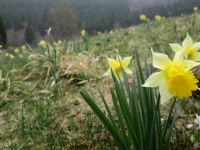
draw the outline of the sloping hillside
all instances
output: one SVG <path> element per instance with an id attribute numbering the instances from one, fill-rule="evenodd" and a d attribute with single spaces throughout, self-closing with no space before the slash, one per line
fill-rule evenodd
<path id="1" fill-rule="evenodd" d="M 82 89 L 89 91 L 99 98 L 98 87 L 102 90 L 111 106 L 109 90 L 112 85 L 112 80 L 103 76 L 104 72 L 108 69 L 106 56 L 112 57 L 116 57 L 116 48 L 121 56 L 132 56 L 135 50 L 141 54 L 141 63 L 143 59 L 144 48 L 150 54 L 151 47 L 157 52 L 161 51 L 170 54 L 172 53 L 168 43 L 181 43 L 185 37 L 186 33 L 190 33 L 194 41 L 200 41 L 200 15 L 194 13 L 193 15 L 174 18 L 169 18 L 165 19 L 160 22 L 152 21 L 136 26 L 124 29 L 118 29 L 105 33 L 98 33 L 98 35 L 91 37 L 83 37 L 75 41 L 66 42 L 66 41 L 49 42 L 47 37 L 46 45 L 43 40 L 38 47 L 31 47 L 27 45 L 14 50 L 10 53 L 0 51 L 4 58 L 1 62 L 0 107 L 0 149 L 79 149 L 98 150 L 107 149 L 111 150 L 116 148 L 109 134 L 98 120 L 93 114 L 80 96 L 79 92 Z M 200 113 L 199 100 L 192 99 L 192 102 L 182 107 L 182 114 L 177 124 L 177 133 L 174 139 L 173 144 L 174 149 L 196 148 L 196 134 L 200 134 L 195 130 L 188 130 L 185 125 L 189 124 L 193 124 L 192 120 L 195 113 Z M 168 104 L 163 107 L 163 116 L 168 105 Z M 130 66 L 131 70 L 134 70 L 133 66 L 134 60 Z M 188 138 L 191 134 L 194 135 L 192 139 Z M 98 98 L 97 103 L 102 104 Z"/>

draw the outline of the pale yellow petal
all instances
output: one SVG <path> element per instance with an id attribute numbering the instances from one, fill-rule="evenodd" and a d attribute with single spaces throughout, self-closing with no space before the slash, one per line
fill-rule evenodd
<path id="1" fill-rule="evenodd" d="M 132 57 L 126 57 L 122 59 L 122 63 L 121 61 L 123 67 L 128 67 L 129 63 L 130 64 Z"/>
<path id="2" fill-rule="evenodd" d="M 155 73 L 148 77 L 143 86 L 146 87 L 157 87 L 162 83 L 165 78 L 162 72 L 158 72 L 156 73 Z"/>
<path id="3" fill-rule="evenodd" d="M 108 58 L 107 56 L 108 63 L 110 68 L 113 68 L 115 66 L 116 62 L 116 60 L 112 58 Z"/>
<path id="4" fill-rule="evenodd" d="M 184 57 L 184 52 L 182 51 L 177 51 L 174 56 L 173 61 L 183 61 Z"/>
<path id="5" fill-rule="evenodd" d="M 186 37 L 182 43 L 183 48 L 184 47 L 187 47 L 193 45 L 193 41 L 189 34 L 187 33 Z"/>
<path id="6" fill-rule="evenodd" d="M 196 50 L 200 50 L 200 42 L 196 42 L 198 43 L 194 43 L 193 46 Z"/>
<path id="7" fill-rule="evenodd" d="M 153 65 L 155 68 L 162 69 L 164 68 L 165 64 L 172 62 L 171 61 L 167 55 L 165 54 L 160 53 L 156 53 L 152 51 L 153 55 Z"/>
<path id="8" fill-rule="evenodd" d="M 192 55 L 192 60 L 195 61 L 200 61 L 200 52 L 194 52 L 193 57 Z"/>
<path id="9" fill-rule="evenodd" d="M 109 69 L 102 75 L 105 76 L 111 76 L 111 70 Z"/>
<path id="10" fill-rule="evenodd" d="M 132 71 L 130 69 L 126 68 L 124 68 L 125 72 L 128 74 L 132 74 Z"/>
<path id="11" fill-rule="evenodd" d="M 162 101 L 160 101 L 162 105 L 163 104 L 165 103 L 173 97 L 169 92 L 166 86 L 164 85 L 160 86 L 159 85 L 159 90 L 161 98 L 160 100 Z"/>
<path id="12" fill-rule="evenodd" d="M 180 44 L 174 43 L 170 43 L 172 44 L 169 44 L 172 50 L 175 52 L 182 50 L 182 46 Z"/>
<path id="13" fill-rule="evenodd" d="M 198 62 L 197 62 L 190 60 L 185 60 L 184 59 L 183 64 L 186 69 L 186 70 L 190 70 L 195 67 L 200 65 L 200 63 Z"/>

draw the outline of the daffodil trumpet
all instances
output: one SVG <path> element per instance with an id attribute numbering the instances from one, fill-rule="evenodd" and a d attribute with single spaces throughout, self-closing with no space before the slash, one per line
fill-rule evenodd
<path id="1" fill-rule="evenodd" d="M 159 87 L 160 94 L 161 98 L 161 103 L 164 103 L 173 97 L 184 98 L 192 96 L 192 91 L 196 91 L 198 89 L 197 85 L 198 81 L 191 70 L 193 68 L 200 65 L 200 63 L 196 62 L 190 60 L 178 59 L 176 57 L 172 60 L 165 54 L 160 53 L 156 53 L 152 51 L 153 59 L 153 67 L 154 67 L 161 70 L 161 71 L 154 73 L 150 76 L 148 78 L 145 82 L 143 86 L 146 87 Z"/>

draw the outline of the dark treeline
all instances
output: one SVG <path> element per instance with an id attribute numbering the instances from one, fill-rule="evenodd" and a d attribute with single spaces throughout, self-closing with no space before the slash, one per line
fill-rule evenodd
<path id="1" fill-rule="evenodd" d="M 171 16 L 177 16 L 181 14 L 191 14 L 193 12 L 193 8 L 196 7 L 200 8 L 200 1 L 198 0 L 179 0 L 181 1 L 177 1 L 173 3 L 169 4 L 165 6 L 155 6 L 148 9 L 145 9 L 140 12 L 142 12 L 146 14 L 151 18 L 153 18 L 155 14 L 159 14 L 159 15 L 168 17 Z"/>
<path id="2" fill-rule="evenodd" d="M 132 22 L 132 14 L 134 14 L 130 11 L 129 2 L 128 0 L 78 0 L 71 0 L 70 3 L 74 11 L 77 16 L 78 22 L 78 24 L 80 28 L 84 28 L 90 31 L 100 31 L 109 30 L 114 27 L 117 26 L 126 26 L 131 24 Z"/>
<path id="3" fill-rule="evenodd" d="M 150 8 L 146 8 L 142 10 L 134 7 L 134 3 L 129 0 L 0 0 L 0 15 L 3 20 L 6 30 L 10 29 L 15 30 L 24 29 L 25 33 L 26 41 L 30 43 L 36 38 L 40 37 L 45 34 L 44 30 L 52 26 L 52 31 L 56 38 L 67 38 L 75 36 L 78 34 L 80 29 L 85 29 L 91 33 L 98 31 L 107 31 L 114 28 L 119 27 L 126 27 L 131 25 L 140 23 L 138 16 L 142 13 L 147 14 L 147 16 L 152 17 L 156 14 L 164 16 L 170 16 L 179 15 L 182 13 L 191 13 L 194 6 L 200 6 L 200 1 L 196 0 L 183 0 L 177 1 L 172 4 L 167 5 L 163 6 L 155 6 Z"/>

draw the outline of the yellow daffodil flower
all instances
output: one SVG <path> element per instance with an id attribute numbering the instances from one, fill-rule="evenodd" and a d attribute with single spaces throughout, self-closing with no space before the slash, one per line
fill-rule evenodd
<path id="1" fill-rule="evenodd" d="M 45 40 L 41 40 L 38 44 L 38 46 L 45 48 L 47 47 L 47 44 Z"/>
<path id="2" fill-rule="evenodd" d="M 155 15 L 154 18 L 157 22 L 160 22 L 162 18 L 160 15 Z"/>
<path id="3" fill-rule="evenodd" d="M 60 40 L 56 42 L 58 43 L 57 44 L 61 45 L 62 43 L 62 41 Z"/>
<path id="4" fill-rule="evenodd" d="M 84 37 L 86 35 L 86 31 L 83 29 L 84 30 L 80 30 L 82 31 L 80 32 L 82 37 Z"/>
<path id="5" fill-rule="evenodd" d="M 139 16 L 139 19 L 142 21 L 147 21 L 147 19 L 146 15 L 142 14 Z"/>
<path id="6" fill-rule="evenodd" d="M 19 53 L 19 49 L 17 48 L 13 51 L 17 54 Z"/>
<path id="7" fill-rule="evenodd" d="M 200 65 L 200 63 L 189 60 L 174 59 L 174 60 L 169 59 L 167 55 L 165 54 L 160 53 L 156 53 L 152 51 L 153 57 L 153 66 L 156 68 L 162 70 L 159 72 L 157 72 L 148 77 L 146 81 L 143 86 L 146 87 L 159 87 L 159 89 L 161 97 L 161 103 L 165 102 L 174 96 L 176 97 L 183 98 L 191 96 L 193 91 L 197 90 L 197 85 L 198 81 L 195 77 L 191 70 L 193 68 L 199 65 Z"/>
<path id="8" fill-rule="evenodd" d="M 22 48 L 23 53 L 26 53 L 27 51 L 27 49 L 25 45 L 22 45 L 21 50 Z"/>
<path id="9" fill-rule="evenodd" d="M 170 46 L 175 53 L 175 57 L 179 57 L 192 60 L 195 61 L 200 61 L 200 51 L 199 53 L 200 47 L 200 42 L 196 42 L 195 44 L 189 34 L 187 34 L 185 39 L 183 40 L 182 45 L 175 43 L 170 44 Z"/>
<path id="10" fill-rule="evenodd" d="M 22 59 L 23 57 L 24 56 L 20 54 L 19 57 L 20 58 Z"/>
<path id="11" fill-rule="evenodd" d="M 130 69 L 128 69 L 128 65 L 129 65 L 132 58 L 133 57 L 126 57 L 122 59 L 118 54 L 116 59 L 110 58 L 107 57 L 108 62 L 109 66 L 109 69 L 106 71 L 107 72 L 103 74 L 106 76 L 111 76 L 111 69 L 116 76 L 119 75 L 120 78 L 124 77 L 123 76 L 123 74 L 122 67 L 126 73 L 130 74 L 132 73 Z"/>
<path id="12" fill-rule="evenodd" d="M 5 53 L 5 57 L 9 57 L 11 55 L 9 53 Z"/>
<path id="13" fill-rule="evenodd" d="M 195 13 L 196 12 L 198 11 L 198 7 L 194 7 L 193 9 Z"/>
<path id="14" fill-rule="evenodd" d="M 9 55 L 10 59 L 14 59 L 16 57 L 12 54 Z"/>
<path id="15" fill-rule="evenodd" d="M 23 44 L 21 48 L 23 49 L 21 50 L 26 50 L 26 46 L 24 45 Z"/>

